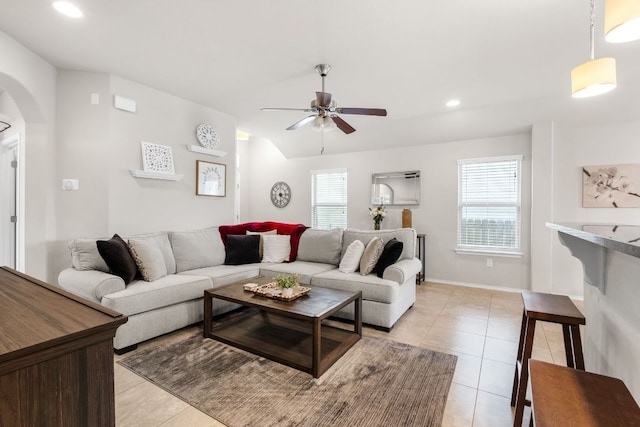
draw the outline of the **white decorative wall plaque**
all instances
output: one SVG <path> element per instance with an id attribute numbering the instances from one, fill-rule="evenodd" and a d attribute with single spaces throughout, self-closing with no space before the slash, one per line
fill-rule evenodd
<path id="1" fill-rule="evenodd" d="M 145 142 L 141 142 L 143 168 L 145 172 L 157 172 L 174 174 L 174 167 L 172 151 L 172 147 Z"/>

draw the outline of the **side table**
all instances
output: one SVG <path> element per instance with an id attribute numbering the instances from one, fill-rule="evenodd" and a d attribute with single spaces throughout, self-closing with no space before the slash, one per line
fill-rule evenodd
<path id="1" fill-rule="evenodd" d="M 417 234 L 417 256 L 420 260 L 422 265 L 420 272 L 416 276 L 416 284 L 421 284 L 421 282 L 425 280 L 425 240 L 426 234 Z"/>

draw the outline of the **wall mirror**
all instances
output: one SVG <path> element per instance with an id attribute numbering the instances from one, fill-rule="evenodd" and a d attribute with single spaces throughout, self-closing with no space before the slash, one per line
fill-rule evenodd
<path id="1" fill-rule="evenodd" d="M 394 206 L 403 205 L 419 205 L 420 201 L 420 171 L 412 171 L 390 172 L 372 174 L 372 181 L 371 204 L 376 205 Z"/>

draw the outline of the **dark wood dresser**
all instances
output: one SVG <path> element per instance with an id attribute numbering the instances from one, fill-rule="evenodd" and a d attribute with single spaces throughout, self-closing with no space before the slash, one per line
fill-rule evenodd
<path id="1" fill-rule="evenodd" d="M 118 327 L 127 321 L 127 317 L 51 285 L 15 271 L 7 267 L 0 267 L 0 426 L 115 426 L 115 414 L 113 348 L 112 340 Z"/>

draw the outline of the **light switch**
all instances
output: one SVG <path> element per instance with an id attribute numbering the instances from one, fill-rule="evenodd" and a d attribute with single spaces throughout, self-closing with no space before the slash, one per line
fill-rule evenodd
<path id="1" fill-rule="evenodd" d="M 98 105 L 100 101 L 100 98 L 99 93 L 92 93 L 91 96 L 91 104 L 94 105 Z"/>
<path id="2" fill-rule="evenodd" d="M 67 191 L 78 190 L 79 188 L 79 180 L 77 179 L 63 179 L 62 182 L 62 189 Z"/>

